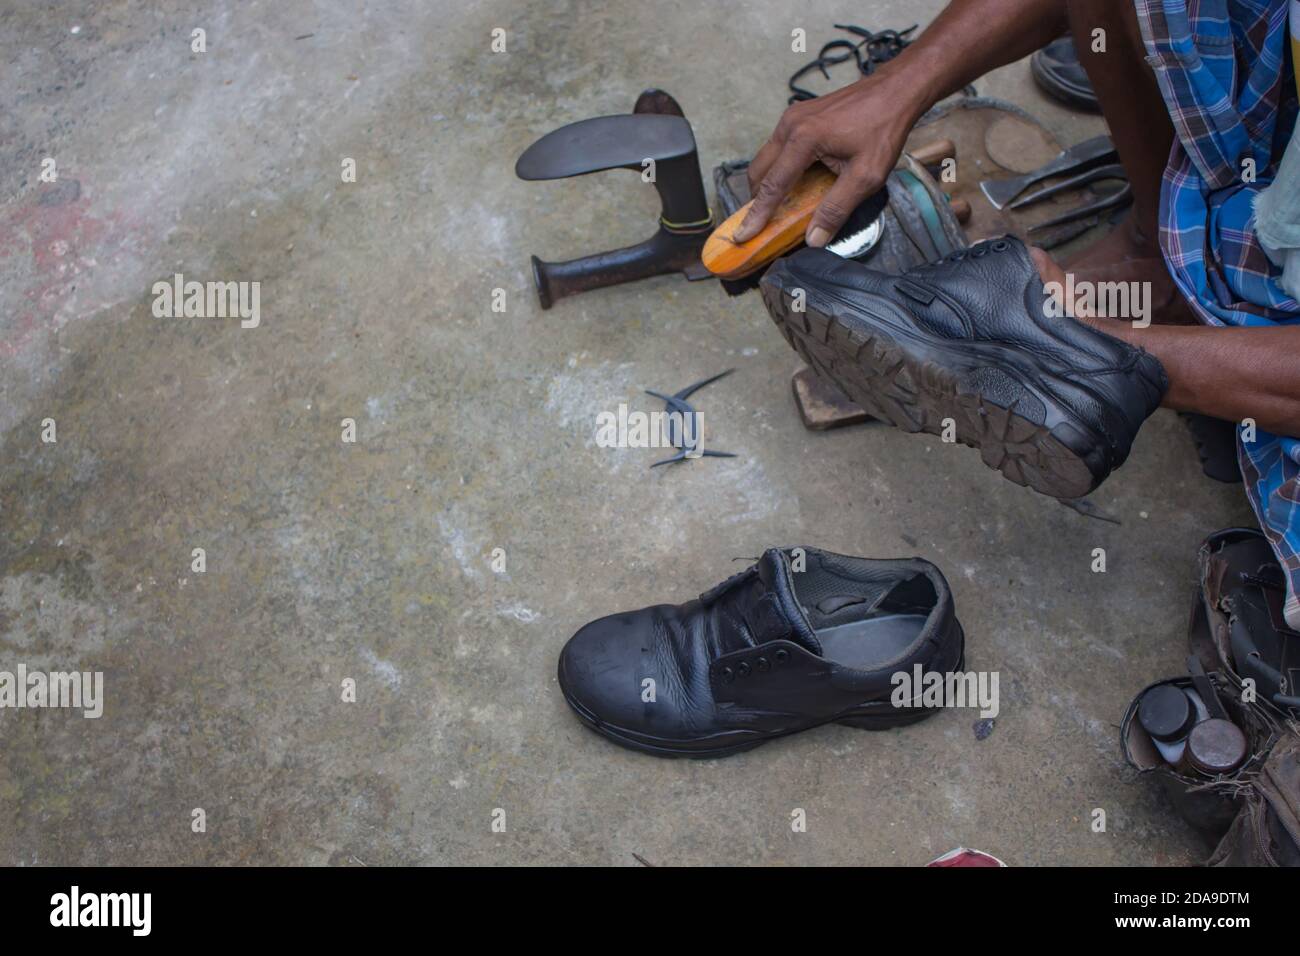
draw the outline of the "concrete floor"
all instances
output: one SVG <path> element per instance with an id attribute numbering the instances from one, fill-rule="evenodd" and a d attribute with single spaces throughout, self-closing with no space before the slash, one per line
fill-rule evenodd
<path id="1" fill-rule="evenodd" d="M 979 846 L 1016 865 L 1194 863 L 1205 851 L 1156 794 L 1122 765 L 1115 728 L 1129 699 L 1150 680 L 1180 672 L 1194 548 L 1208 531 L 1250 519 L 1241 491 L 1204 479 L 1183 425 L 1163 410 L 1145 426 L 1130 461 L 1093 498 L 1124 523 L 1102 524 L 1002 480 L 971 450 L 877 426 L 811 434 L 799 424 L 788 390 L 795 359 L 753 295 L 731 300 L 716 285 L 665 278 L 586 295 L 541 312 L 530 286 L 528 254 L 557 259 L 641 238 L 656 210 L 653 193 L 622 172 L 545 185 L 515 180 L 513 160 L 534 137 L 571 120 L 628 110 L 641 88 L 662 84 L 683 102 L 706 165 L 749 154 L 777 120 L 794 67 L 789 31 L 803 26 L 815 48 L 843 18 L 877 28 L 929 20 L 940 0 L 866 4 L 743 2 L 177 2 L 89 1 L 0 7 L 0 668 L 103 670 L 107 706 L 98 722 L 62 711 L 0 711 L 0 864 L 636 864 L 918 864 L 957 845 Z M 582 622 L 618 609 L 694 596 L 770 545 L 803 543 L 874 556 L 925 555 L 947 571 L 968 636 L 968 666 L 1001 672 L 1002 712 L 990 737 L 976 740 L 973 712 L 951 712 L 901 732 L 821 728 L 721 762 L 662 761 L 622 751 L 581 727 L 562 702 L 553 673 L 558 648 Z M 673 388 L 733 365 L 737 374 L 700 394 L 710 441 L 741 456 L 649 472 L 656 450 L 603 450 L 592 442 L 595 415 L 624 401 L 648 411 L 641 388 Z M 177 272 L 202 280 L 261 281 L 261 327 L 243 330 L 236 319 L 155 319 L 151 285 Z M 979 84 L 1037 112 L 1067 141 L 1097 132 L 1101 122 L 1056 109 L 1034 89 L 1021 62 Z M 36 181 L 45 156 L 57 159 L 58 189 Z M 488 53 L 492 28 L 507 29 L 508 54 Z M 1108 551 L 1108 573 L 1090 573 L 1094 547 Z M 343 157 L 357 160 L 357 183 L 339 181 Z M 193 28 L 206 29 L 208 53 L 190 53 Z M 345 417 L 358 422 L 356 445 L 339 441 Z M 39 441 L 44 418 L 57 420 L 57 444 Z M 207 573 L 189 570 L 194 547 L 206 549 Z M 340 701 L 341 680 L 357 681 L 358 702 Z M 807 811 L 807 833 L 791 832 L 792 809 Z M 1089 829 L 1095 807 L 1107 810 L 1106 833 Z M 206 810 L 207 832 L 191 832 L 192 809 Z M 492 312 L 492 289 L 506 289 L 507 312 Z M 492 832 L 492 809 L 506 810 L 507 832 Z"/>

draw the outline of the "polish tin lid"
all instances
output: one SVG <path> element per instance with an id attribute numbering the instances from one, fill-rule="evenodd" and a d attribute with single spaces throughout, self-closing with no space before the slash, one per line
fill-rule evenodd
<path id="1" fill-rule="evenodd" d="M 1214 776 L 1228 774 L 1238 769 L 1246 761 L 1248 744 L 1244 733 L 1231 721 L 1219 718 L 1212 718 L 1200 722 L 1193 727 L 1187 739 L 1187 758 L 1192 767 L 1203 774 Z"/>
<path id="2" fill-rule="evenodd" d="M 1163 684 L 1150 688 L 1139 701 L 1138 718 L 1141 725 L 1152 738 L 1164 742 L 1171 742 L 1183 739 L 1192 727 L 1196 713 L 1191 701 L 1181 689 L 1171 684 Z"/>

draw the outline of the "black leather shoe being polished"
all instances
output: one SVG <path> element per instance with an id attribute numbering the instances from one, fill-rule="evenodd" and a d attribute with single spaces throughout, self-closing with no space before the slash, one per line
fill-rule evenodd
<path id="1" fill-rule="evenodd" d="M 944 433 L 945 420 L 952 419 L 956 440 L 981 450 L 983 460 L 1011 480 L 1058 498 L 1078 498 L 1092 490 L 1125 461 L 1140 425 L 1157 407 L 1169 384 L 1160 362 L 1144 351 L 1068 317 L 1048 318 L 1045 289 L 1023 243 L 1011 236 L 981 243 L 899 276 L 880 273 L 820 249 L 805 249 L 774 264 L 760 283 L 769 312 L 789 342 L 817 373 L 833 381 L 869 414 L 912 432 Z"/>
<path id="2" fill-rule="evenodd" d="M 832 722 L 877 730 L 915 722 L 935 712 L 932 708 L 893 705 L 895 672 L 959 672 L 963 664 L 964 640 L 946 580 L 935 566 L 923 560 L 877 560 L 839 555 L 810 548 L 767 550 L 756 564 L 685 604 L 656 606 L 606 617 L 586 625 L 568 641 L 559 658 L 558 679 L 566 700 L 587 725 L 625 747 L 662 756 L 720 757 L 745 750 L 771 739 Z"/>

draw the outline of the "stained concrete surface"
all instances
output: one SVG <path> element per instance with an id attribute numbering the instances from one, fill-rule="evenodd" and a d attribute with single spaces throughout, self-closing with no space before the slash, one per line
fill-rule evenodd
<path id="1" fill-rule="evenodd" d="M 663 278 L 537 307 L 527 255 L 561 258 L 641 238 L 656 212 L 653 193 L 624 172 L 546 184 L 517 182 L 512 161 L 534 137 L 567 121 L 627 110 L 644 86 L 668 87 L 693 121 L 705 165 L 751 153 L 780 115 L 787 77 L 807 56 L 790 52 L 791 29 L 804 27 L 814 48 L 844 19 L 877 28 L 930 20 L 938 0 L 859 4 L 754 2 L 194 3 L 107 0 L 0 7 L 0 668 L 104 671 L 106 711 L 98 721 L 60 710 L 0 710 L 0 864 L 635 864 L 634 853 L 653 863 L 918 864 L 959 844 L 981 847 L 1015 864 L 1194 863 L 1205 849 L 1119 756 L 1115 728 L 1129 699 L 1150 680 L 1180 672 L 1194 548 L 1207 531 L 1250 519 L 1241 491 L 1205 480 L 1181 422 L 1162 410 L 1143 429 L 1130 462 L 1093 496 L 1121 525 L 1096 522 L 1000 479 L 974 451 L 876 426 L 816 435 L 801 428 L 788 391 L 796 361 L 754 296 L 727 299 L 716 285 Z M 976 740 L 970 710 L 884 734 L 825 727 L 720 762 L 666 762 L 620 750 L 581 727 L 564 706 L 553 675 L 558 648 L 581 623 L 614 610 L 695 595 L 774 543 L 881 556 L 925 555 L 947 571 L 968 636 L 968 666 L 1001 673 L 1001 713 L 988 739 Z M 657 451 L 596 448 L 594 416 L 623 402 L 650 411 L 642 388 L 673 388 L 730 366 L 738 372 L 699 395 L 709 441 L 741 456 L 649 472 Z M 196 280 L 261 281 L 261 321 L 154 318 L 151 285 L 178 272 Z M 1037 112 L 1067 141 L 1102 128 L 1043 99 L 1020 62 L 978 84 Z M 60 186 L 37 181 L 45 157 L 56 158 Z M 507 30 L 507 54 L 488 52 L 492 28 Z M 341 442 L 341 419 L 356 419 L 358 442 Z M 207 53 L 190 52 L 193 28 L 206 29 Z M 357 160 L 357 182 L 340 182 L 344 157 Z M 193 548 L 206 549 L 207 572 L 190 571 Z M 343 679 L 357 681 L 357 703 L 340 701 Z M 45 418 L 57 421 L 57 443 L 39 440 Z M 1107 551 L 1107 573 L 1089 570 L 1096 547 Z M 806 810 L 807 833 L 791 832 L 793 809 Z M 191 832 L 193 809 L 206 811 L 207 832 Z M 1092 832 L 1093 809 L 1106 810 L 1106 832 Z M 506 833 L 491 830 L 494 808 L 506 811 Z M 506 289 L 506 312 L 491 311 L 495 288 Z"/>

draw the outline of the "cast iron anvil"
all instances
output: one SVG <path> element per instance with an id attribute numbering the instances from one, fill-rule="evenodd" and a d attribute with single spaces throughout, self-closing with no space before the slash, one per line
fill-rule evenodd
<path id="1" fill-rule="evenodd" d="M 673 272 L 682 272 L 690 280 L 711 278 L 700 259 L 701 250 L 712 229 L 713 220 L 704 189 L 693 132 L 675 99 L 661 90 L 651 89 L 641 93 L 632 113 L 598 117 L 569 124 L 542 137 L 525 150 L 516 163 L 516 174 L 525 181 L 567 178 L 615 168 L 628 169 L 643 173 L 653 165 L 653 182 L 663 205 L 656 234 L 633 246 L 562 262 L 547 262 L 531 256 L 534 280 L 542 308 L 548 310 L 555 300 L 587 290 Z"/>

